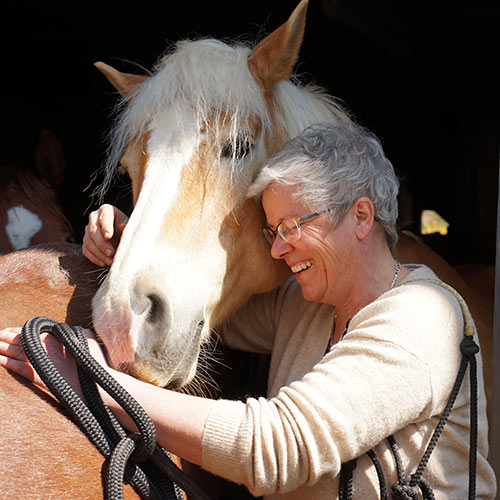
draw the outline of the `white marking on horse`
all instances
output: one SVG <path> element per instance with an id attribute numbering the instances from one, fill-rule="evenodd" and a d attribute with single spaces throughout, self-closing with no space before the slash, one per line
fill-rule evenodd
<path id="1" fill-rule="evenodd" d="M 9 240 L 14 249 L 16 250 L 28 247 L 32 238 L 42 227 L 42 220 L 35 214 L 22 206 L 17 206 L 7 210 L 8 220 L 5 229 Z"/>
<path id="2" fill-rule="evenodd" d="M 154 121 L 161 121 L 156 127 L 163 133 L 153 132 L 148 142 L 148 153 L 150 158 L 146 170 L 140 195 L 134 208 L 134 212 L 122 237 L 122 242 L 127 241 L 119 246 L 127 247 L 127 255 L 122 255 L 118 249 L 115 260 L 120 262 L 120 274 L 137 267 L 138 262 L 148 261 L 151 253 L 154 249 L 154 243 L 161 230 L 161 221 L 173 203 L 176 197 L 183 167 L 187 164 L 199 144 L 200 140 L 196 131 L 185 132 L 177 131 L 171 117 L 166 113 Z M 175 130 L 170 135 L 163 130 Z M 134 246 L 129 243 L 130 239 L 134 239 Z"/>
<path id="3" fill-rule="evenodd" d="M 106 281 L 110 292 L 99 304 L 99 309 L 94 318 L 96 329 L 104 340 L 111 346 L 110 352 L 115 364 L 131 361 L 137 348 L 138 318 L 131 314 L 129 290 L 130 282 L 137 269 L 141 269 L 141 262 L 151 262 L 156 249 L 158 235 L 161 231 L 163 218 L 175 201 L 183 167 L 187 164 L 199 145 L 198 131 L 194 128 L 190 131 L 179 131 L 175 126 L 175 118 L 166 113 L 155 119 L 163 122 L 158 125 L 158 130 L 173 130 L 171 134 L 153 132 L 148 142 L 148 151 L 149 159 L 140 194 L 131 217 L 125 229 L 112 267 Z M 112 335 L 112 329 L 122 333 Z"/>

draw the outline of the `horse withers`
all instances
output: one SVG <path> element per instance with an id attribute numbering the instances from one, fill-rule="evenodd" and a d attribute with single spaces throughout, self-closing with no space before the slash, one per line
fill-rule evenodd
<path id="1" fill-rule="evenodd" d="M 0 485 L 0 497 L 6 499 L 23 497 L 32 500 L 44 500 L 51 497 L 62 500 L 103 498 L 103 458 L 79 429 L 67 416 L 55 399 L 0 367 L 0 427 L 1 431 L 0 464 L 3 479 Z M 0 328 L 22 324 L 31 317 L 39 315 L 49 316 L 59 321 L 89 326 L 91 322 L 91 299 L 97 288 L 102 271 L 83 257 L 79 244 L 55 243 L 16 251 L 0 256 Z M 130 500 L 139 498 L 127 485 L 124 498 Z"/>

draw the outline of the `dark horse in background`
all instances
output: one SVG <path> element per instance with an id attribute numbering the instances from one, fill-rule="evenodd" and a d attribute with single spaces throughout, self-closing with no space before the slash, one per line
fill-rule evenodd
<path id="1" fill-rule="evenodd" d="M 36 146 L 34 158 L 34 168 L 6 165 L 0 167 L 0 254 L 46 242 L 69 242 L 74 241 L 73 231 L 70 223 L 65 216 L 58 200 L 58 196 L 64 177 L 66 165 L 62 147 L 55 135 L 47 129 L 42 129 Z"/>

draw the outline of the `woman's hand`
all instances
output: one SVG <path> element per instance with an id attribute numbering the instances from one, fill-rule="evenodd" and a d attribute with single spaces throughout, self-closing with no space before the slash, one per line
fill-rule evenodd
<path id="1" fill-rule="evenodd" d="M 30 363 L 23 349 L 21 339 L 21 327 L 13 327 L 0 330 L 0 365 L 21 376 L 47 392 L 47 388 Z M 75 363 L 71 355 L 67 355 L 64 346 L 52 335 L 48 333 L 42 333 L 40 337 L 44 347 L 54 364 L 61 374 L 78 394 L 82 396 Z M 84 330 L 87 337 L 90 352 L 95 359 L 104 367 L 108 366 L 104 355 L 91 330 Z"/>
<path id="2" fill-rule="evenodd" d="M 202 455 L 202 437 L 207 417 L 214 402 L 213 400 L 170 391 L 141 381 L 128 375 L 109 368 L 101 349 L 91 330 L 85 330 L 92 356 L 129 392 L 151 417 L 155 425 L 159 444 L 194 464 L 201 465 Z M 0 365 L 25 378 L 47 392 L 46 387 L 29 362 L 22 346 L 20 333 L 22 329 L 17 327 L 0 330 Z M 45 333 L 40 336 L 44 347 L 59 371 L 81 398 L 83 398 L 75 363 L 71 356 L 67 356 L 64 348 L 53 335 Z M 119 404 L 102 389 L 100 392 L 104 402 L 115 414 L 123 425 L 131 431 L 136 431 L 135 424 Z"/>
<path id="3" fill-rule="evenodd" d="M 114 206 L 108 204 L 104 204 L 97 210 L 92 212 L 89 216 L 89 221 L 85 229 L 82 252 L 85 257 L 95 264 L 103 267 L 111 265 L 114 255 L 124 229 L 128 221 L 128 216 Z"/>

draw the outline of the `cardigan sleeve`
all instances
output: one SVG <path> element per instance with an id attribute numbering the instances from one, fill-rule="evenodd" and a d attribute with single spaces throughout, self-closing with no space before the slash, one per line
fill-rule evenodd
<path id="1" fill-rule="evenodd" d="M 281 388 L 277 396 L 271 399 L 248 399 L 246 403 L 221 400 L 215 403 L 206 423 L 203 438 L 203 468 L 238 483 L 245 484 L 254 495 L 291 491 L 303 484 L 313 484 L 324 474 L 338 475 L 342 463 L 363 454 L 386 437 L 411 423 L 427 419 L 443 410 L 455 379 L 461 358 L 459 346 L 463 329 L 463 319 L 458 303 L 449 293 L 434 285 L 418 284 L 402 286 L 388 292 L 354 316 L 344 340 L 336 345 L 301 379 Z M 314 341 L 314 332 L 304 332 L 304 341 Z"/>

